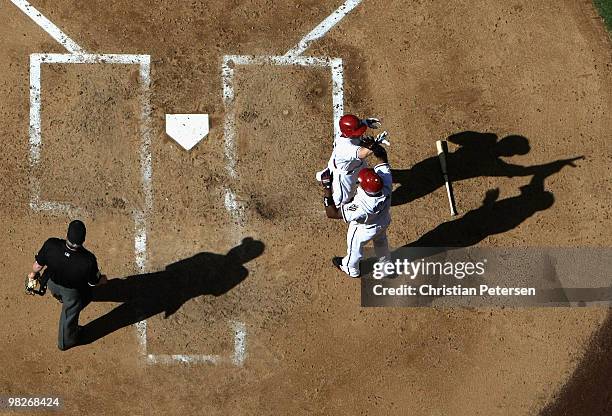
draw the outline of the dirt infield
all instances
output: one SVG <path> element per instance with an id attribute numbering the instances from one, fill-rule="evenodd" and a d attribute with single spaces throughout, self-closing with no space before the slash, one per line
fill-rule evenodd
<path id="1" fill-rule="evenodd" d="M 289 414 L 506 415 L 609 414 L 609 396 L 591 394 L 608 379 L 597 371 L 608 366 L 610 319 L 607 308 L 511 309 L 369 309 L 359 307 L 359 282 L 343 277 L 329 265 L 331 257 L 345 251 L 345 225 L 325 220 L 314 173 L 326 164 L 332 140 L 332 82 L 329 69 L 273 65 L 235 67 L 236 177 L 228 175 L 221 73 L 222 55 L 282 55 L 340 5 L 341 1 L 230 1 L 168 2 L 36 0 L 32 4 L 89 52 L 151 55 L 153 205 L 149 220 L 147 273 L 143 276 L 134 263 L 134 210 L 143 208 L 140 156 L 138 68 L 133 66 L 44 64 L 42 71 L 42 146 L 40 166 L 33 172 L 29 165 L 29 53 L 66 52 L 9 1 L 0 8 L 0 82 L 3 149 L 0 167 L 2 253 L 0 348 L 4 371 L 0 379 L 0 395 L 60 395 L 66 414 Z M 517 165 L 534 166 L 581 155 L 586 159 L 545 172 L 541 190 L 547 200 L 528 198 L 515 214 L 477 232 L 462 234 L 462 243 L 486 246 L 611 246 L 610 236 L 612 96 L 612 44 L 590 1 L 398 1 L 365 0 L 303 55 L 343 58 L 345 110 L 364 116 L 380 116 L 391 137 L 390 157 L 397 181 L 389 236 L 392 246 L 445 239 L 434 231 L 449 219 L 444 189 L 410 184 L 422 162 L 435 155 L 435 141 L 454 134 L 499 139 L 518 134 L 529 141 L 529 152 L 501 159 Z M 88 228 L 87 245 L 110 278 L 127 278 L 111 288 L 150 278 L 139 290 L 153 291 L 160 304 L 136 306 L 112 291 L 84 310 L 81 321 L 103 332 L 88 344 L 62 353 L 55 348 L 59 307 L 52 297 L 32 298 L 23 296 L 23 279 L 39 246 L 50 236 L 63 236 L 69 217 L 30 209 L 32 177 L 41 179 L 41 197 L 79 205 Z M 454 185 L 460 214 L 479 209 L 488 190 L 499 189 L 498 201 L 518 196 L 532 176 L 506 176 L 495 160 L 474 175 L 467 165 L 464 179 Z M 212 119 L 210 136 L 187 153 L 163 133 L 165 113 L 208 113 Z M 148 317 L 147 350 L 149 354 L 209 354 L 224 357 L 218 364 L 150 364 L 143 359 L 133 324 Z M 232 362 L 236 340 L 232 328 L 237 321 L 246 325 L 246 357 L 240 366 Z M 590 391 L 592 408 L 577 408 L 570 398 Z M 240 261 L 225 268 L 244 238 L 249 237 Z M 229 189 L 235 194 L 239 218 L 226 208 Z M 591 372 L 600 385 L 588 384 Z"/>

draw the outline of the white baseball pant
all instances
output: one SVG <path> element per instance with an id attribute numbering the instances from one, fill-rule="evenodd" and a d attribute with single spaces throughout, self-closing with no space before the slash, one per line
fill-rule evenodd
<path id="1" fill-rule="evenodd" d="M 348 229 L 347 236 L 347 254 L 342 260 L 342 269 L 352 277 L 356 277 L 360 275 L 360 270 L 359 265 L 360 261 L 363 257 L 363 251 L 364 247 L 370 240 L 374 244 L 375 254 L 380 262 L 385 262 L 390 260 L 390 254 L 386 232 L 388 226 L 365 225 L 351 222 Z"/>

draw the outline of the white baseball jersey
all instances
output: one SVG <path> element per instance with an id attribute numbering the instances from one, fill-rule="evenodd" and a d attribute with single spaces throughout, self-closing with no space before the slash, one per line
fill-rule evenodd
<path id="1" fill-rule="evenodd" d="M 390 255 L 386 231 L 391 221 L 390 210 L 391 200 L 390 195 L 385 195 L 384 178 L 383 180 L 383 192 L 378 196 L 369 196 L 359 187 L 352 202 L 341 206 L 341 213 L 344 220 L 349 223 L 347 235 L 347 254 L 342 260 L 341 269 L 354 278 L 360 275 L 359 263 L 363 256 L 363 248 L 369 241 L 373 241 L 375 252 L 381 262 L 389 261 Z M 389 168 L 388 173 L 389 180 L 391 176 Z"/>
<path id="2" fill-rule="evenodd" d="M 358 157 L 359 147 L 359 139 L 341 138 L 337 138 L 334 142 L 334 148 L 328 163 L 328 167 L 332 173 L 332 194 L 335 205 L 339 207 L 353 198 L 357 185 L 357 180 L 360 170 L 366 166 L 365 162 Z"/>
<path id="3" fill-rule="evenodd" d="M 390 165 L 387 163 L 381 163 L 373 167 L 373 169 L 381 178 L 383 182 L 383 194 L 390 197 L 392 193 L 392 177 Z"/>
<path id="4" fill-rule="evenodd" d="M 341 206 L 341 213 L 344 220 L 348 223 L 354 222 L 361 225 L 368 226 L 387 226 L 391 223 L 390 210 L 390 198 L 384 194 L 384 186 L 380 196 L 369 196 L 359 187 L 352 202 Z"/>

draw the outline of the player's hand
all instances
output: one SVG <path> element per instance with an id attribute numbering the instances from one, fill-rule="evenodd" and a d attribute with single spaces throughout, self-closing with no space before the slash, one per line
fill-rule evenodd
<path id="1" fill-rule="evenodd" d="M 32 272 L 31 271 L 28 275 L 28 278 L 31 280 L 35 279 L 37 274 L 38 273 Z"/>
<path id="2" fill-rule="evenodd" d="M 585 157 L 581 156 L 575 158 L 559 160 L 551 163 L 545 166 L 548 166 L 550 170 L 549 169 L 550 174 L 558 172 L 566 166 L 574 167 L 578 167 L 577 166 L 575 162 L 578 160 L 585 159 L 583 158 Z"/>
<path id="3" fill-rule="evenodd" d="M 331 189 L 332 187 L 332 175 L 330 171 L 328 170 L 321 175 L 321 182 L 322 186 L 326 189 Z"/>
<path id="4" fill-rule="evenodd" d="M 390 146 L 390 143 L 388 139 L 389 134 L 387 131 L 383 131 L 383 132 L 377 135 L 375 141 L 376 143 L 381 144 L 385 144 L 386 146 Z"/>
<path id="5" fill-rule="evenodd" d="M 579 160 L 583 160 L 586 158 L 583 156 L 573 158 L 564 160 L 565 164 L 572 167 L 577 167 L 577 166 L 574 162 Z"/>
<path id="6" fill-rule="evenodd" d="M 364 124 L 369 128 L 376 129 L 382 126 L 381 125 L 379 118 L 365 118 L 367 119 L 361 120 L 363 124 Z"/>
<path id="7" fill-rule="evenodd" d="M 365 135 L 363 136 L 362 136 L 359 143 L 361 147 L 364 147 L 368 149 L 371 149 L 372 147 L 376 142 L 373 136 Z"/>

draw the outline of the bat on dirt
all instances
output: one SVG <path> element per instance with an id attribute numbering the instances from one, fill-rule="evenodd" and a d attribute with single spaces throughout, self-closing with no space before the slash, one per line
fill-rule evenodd
<path id="1" fill-rule="evenodd" d="M 446 141 L 442 140 L 436 141 L 436 146 L 441 168 L 445 183 L 449 204 L 450 206 L 451 216 L 457 215 L 457 212 L 452 185 L 448 175 L 446 155 L 448 154 L 448 146 Z"/>

